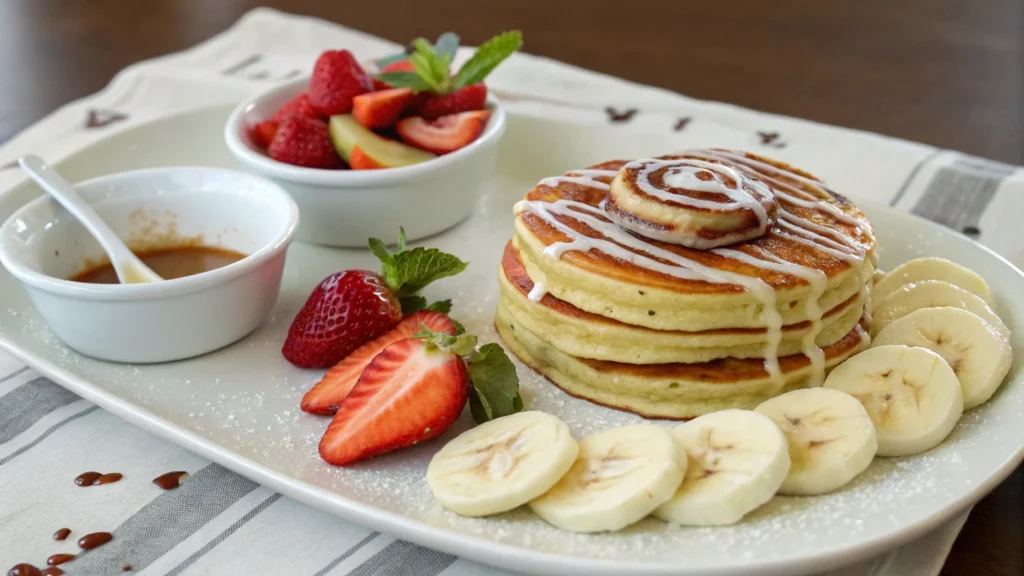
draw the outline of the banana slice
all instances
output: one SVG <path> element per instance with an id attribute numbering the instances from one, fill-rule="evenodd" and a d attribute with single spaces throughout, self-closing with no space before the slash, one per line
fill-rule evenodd
<path id="1" fill-rule="evenodd" d="M 809 388 L 790 392 L 766 401 L 757 407 L 756 411 L 769 417 L 780 427 L 787 437 L 791 464 L 789 471 L 779 490 L 782 495 L 815 495 L 828 493 L 846 484 L 866 469 L 873 459 L 878 448 L 874 425 L 862 404 L 855 398 L 839 390 L 824 388 Z"/>
<path id="2" fill-rule="evenodd" d="M 436 500 L 444 507 L 463 516 L 482 516 L 511 510 L 545 493 L 569 470 L 576 458 L 579 448 L 567 425 L 555 417 L 539 411 L 527 411 L 496 419 L 466 431 L 445 445 L 432 459 L 427 470 L 426 479 Z"/>
<path id="3" fill-rule="evenodd" d="M 963 411 L 963 402 L 960 384 L 949 365 L 936 353 L 925 348 L 896 345 L 877 346 L 854 356 L 833 369 L 823 386 L 847 392 L 863 404 L 875 426 L 878 445 L 877 454 L 881 456 L 906 456 L 926 451 L 941 443 L 952 430 Z"/>
<path id="4" fill-rule="evenodd" d="M 964 309 L 977 315 L 990 324 L 1005 339 L 1010 340 L 1010 332 L 1003 322 L 988 304 L 978 296 L 959 287 L 944 281 L 930 280 L 903 286 L 878 301 L 873 313 L 873 333 L 877 334 L 890 323 L 916 310 L 923 308 L 950 307 Z"/>
<path id="5" fill-rule="evenodd" d="M 895 268 L 874 284 L 873 291 L 876 302 L 905 285 L 931 280 L 944 281 L 959 287 L 976 295 L 985 301 L 990 307 L 994 302 L 993 295 L 989 287 L 982 277 L 973 271 L 946 259 L 934 257 L 925 257 L 908 261 Z"/>
<path id="6" fill-rule="evenodd" d="M 531 509 L 550 524 L 563 529 L 578 532 L 615 531 L 639 521 L 672 496 L 682 481 L 686 462 L 672 435 L 667 429 L 653 425 L 632 425 L 613 429 L 591 435 L 580 442 L 579 456 L 566 475 L 547 493 L 530 502 Z"/>
<path id="7" fill-rule="evenodd" d="M 959 379 L 963 396 L 963 409 L 968 410 L 986 402 L 1001 384 L 1009 370 L 1012 360 L 1012 352 L 1009 341 L 979 316 L 967 311 L 950 307 L 919 309 L 891 323 L 878 333 L 872 343 L 873 346 L 897 344 L 927 348 L 939 354 L 950 366 Z"/>
<path id="8" fill-rule="evenodd" d="M 770 418 L 753 411 L 730 409 L 704 415 L 675 428 L 673 433 L 687 453 L 689 461 L 685 479 L 672 499 L 656 509 L 654 515 L 666 521 L 686 525 L 706 526 L 732 524 L 773 497 L 786 478 L 790 465 L 786 436 Z"/>

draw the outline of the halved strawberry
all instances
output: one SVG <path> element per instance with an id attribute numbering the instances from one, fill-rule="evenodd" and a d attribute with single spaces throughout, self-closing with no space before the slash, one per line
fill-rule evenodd
<path id="1" fill-rule="evenodd" d="M 354 170 L 370 170 L 387 168 L 385 166 L 377 162 L 365 153 L 358 146 L 354 146 L 350 155 L 349 162 L 350 168 Z"/>
<path id="2" fill-rule="evenodd" d="M 319 445 L 319 453 L 324 460 L 333 465 L 343 465 L 405 447 L 436 437 L 445 431 L 462 412 L 470 393 L 469 376 L 466 366 L 458 355 L 417 338 L 409 338 L 393 343 L 382 351 L 366 366 L 352 391 L 340 406 Z"/>
<path id="3" fill-rule="evenodd" d="M 353 116 L 363 126 L 372 129 L 378 129 L 390 127 L 396 122 L 401 114 L 408 108 L 415 98 L 412 91 L 407 88 L 395 88 L 375 92 L 371 92 L 356 96 L 353 100 Z"/>
<path id="4" fill-rule="evenodd" d="M 317 60 L 310 80 L 309 93 L 309 102 L 316 111 L 325 116 L 350 113 L 354 97 L 373 90 L 373 82 L 348 50 L 339 51 L 325 51 Z"/>
<path id="5" fill-rule="evenodd" d="M 301 402 L 301 409 L 308 413 L 329 415 L 334 413 L 356 384 L 365 367 L 383 350 L 397 341 L 412 337 L 425 326 L 434 332 L 454 335 L 457 331 L 451 320 L 443 314 L 428 310 L 422 310 L 406 317 L 391 330 L 383 335 L 362 345 L 327 371 L 323 378 L 306 393 Z"/>
<path id="6" fill-rule="evenodd" d="M 444 154 L 462 148 L 477 139 L 482 132 L 490 116 L 490 112 L 486 110 L 479 110 L 444 116 L 430 122 L 420 117 L 411 117 L 400 120 L 395 127 L 399 136 L 410 145 L 438 154 Z"/>
<path id="7" fill-rule="evenodd" d="M 321 119 L 322 117 L 313 107 L 310 101 L 308 93 L 303 92 L 297 95 L 292 98 L 279 108 L 271 119 L 275 122 L 279 122 L 289 115 L 293 113 L 308 117 Z"/>
<path id="8" fill-rule="evenodd" d="M 486 106 L 487 88 L 483 83 L 477 83 L 459 89 L 447 94 L 430 97 L 418 105 L 416 111 L 418 115 L 430 120 L 444 116 L 468 111 L 481 110 Z"/>
<path id="9" fill-rule="evenodd" d="M 278 127 L 278 122 L 273 120 L 266 120 L 259 123 L 252 127 L 252 139 L 259 147 L 265 149 L 269 146 L 275 135 Z"/>

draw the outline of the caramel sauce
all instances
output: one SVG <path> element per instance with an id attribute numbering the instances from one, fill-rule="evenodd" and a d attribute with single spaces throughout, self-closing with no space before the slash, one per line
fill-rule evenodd
<path id="1" fill-rule="evenodd" d="M 92 484 L 93 486 L 108 484 L 116 482 L 123 478 L 123 475 L 120 473 L 107 473 L 100 476 L 93 480 Z"/>
<path id="2" fill-rule="evenodd" d="M 98 532 L 96 533 L 87 534 L 78 540 L 78 546 L 84 550 L 88 550 L 102 545 L 108 542 L 112 539 L 112 534 L 107 532 Z"/>
<path id="3" fill-rule="evenodd" d="M 188 477 L 188 473 L 184 471 L 172 471 L 164 474 L 156 478 L 154 478 L 152 482 L 164 490 L 170 490 L 176 488 Z"/>
<path id="4" fill-rule="evenodd" d="M 41 576 L 60 576 L 64 574 L 63 570 L 57 567 L 50 567 L 42 571 Z"/>
<path id="5" fill-rule="evenodd" d="M 181 278 L 217 269 L 236 262 L 246 257 L 245 254 L 222 248 L 201 246 L 180 246 L 176 247 L 132 251 L 151 269 L 166 280 Z M 68 279 L 77 282 L 104 284 L 115 284 L 120 283 L 112 264 L 106 263 L 98 265 L 87 263 L 85 270 Z"/>
<path id="6" fill-rule="evenodd" d="M 9 571 L 7 576 L 41 576 L 41 571 L 37 568 L 29 564 L 23 563 L 14 566 Z"/>
<path id="7" fill-rule="evenodd" d="M 74 559 L 75 555 L 71 554 L 55 554 L 50 556 L 47 560 L 47 564 L 51 566 L 56 566 L 64 563 Z"/>
<path id="8" fill-rule="evenodd" d="M 53 539 L 57 541 L 62 541 L 66 539 L 71 532 L 70 529 L 65 527 L 60 529 L 53 534 Z"/>
<path id="9" fill-rule="evenodd" d="M 82 487 L 91 486 L 95 480 L 102 476 L 102 474 L 94 471 L 86 472 L 81 474 L 74 479 L 74 483 L 78 486 Z"/>

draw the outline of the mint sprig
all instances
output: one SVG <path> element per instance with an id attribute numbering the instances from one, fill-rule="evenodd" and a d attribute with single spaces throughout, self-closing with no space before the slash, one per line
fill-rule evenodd
<path id="1" fill-rule="evenodd" d="M 385 285 L 399 298 L 403 314 L 408 314 L 424 309 L 432 310 L 445 314 L 451 311 L 451 300 L 444 300 L 428 304 L 425 298 L 416 293 L 436 280 L 455 275 L 463 271 L 468 264 L 455 256 L 433 248 L 416 247 L 410 250 L 406 246 L 406 236 L 404 228 L 400 228 L 399 241 L 396 251 L 390 251 L 381 239 L 373 238 L 369 239 L 369 249 L 382 263 L 382 275 Z"/>
<path id="2" fill-rule="evenodd" d="M 474 54 L 457 72 L 451 82 L 453 91 L 463 87 L 480 82 L 503 61 L 510 56 L 522 46 L 522 35 L 520 31 L 509 31 L 498 35 L 481 45 Z"/>
<path id="3" fill-rule="evenodd" d="M 433 332 L 425 325 L 413 337 L 425 340 L 428 346 L 458 355 L 465 362 L 471 382 L 470 408 L 474 419 L 478 424 L 519 412 L 523 409 L 523 402 L 519 390 L 519 382 L 514 365 L 500 345 L 491 342 L 476 349 L 477 337 L 468 334 L 452 335 Z"/>
<path id="4" fill-rule="evenodd" d="M 449 77 L 449 67 L 454 57 L 459 44 L 459 37 L 452 33 L 443 34 L 434 45 L 423 38 L 418 38 L 412 43 L 413 51 L 408 57 L 414 68 L 414 72 L 390 72 L 377 75 L 377 79 L 397 88 L 407 88 L 416 93 L 427 91 L 440 95 L 448 94 L 466 86 L 480 82 L 503 61 L 520 48 L 523 44 L 521 31 L 515 30 L 502 33 L 480 45 L 474 54 L 457 72 L 453 77 Z"/>

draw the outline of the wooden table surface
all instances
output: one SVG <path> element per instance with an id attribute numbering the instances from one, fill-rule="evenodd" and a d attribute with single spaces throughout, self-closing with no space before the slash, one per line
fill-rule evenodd
<path id="1" fill-rule="evenodd" d="M 676 0 L 520 0 L 501 2 L 462 0 L 342 2 L 338 0 L 299 0 L 260 2 L 243 0 L 1 0 L 0 5 L 0 143 L 62 104 L 101 89 L 118 70 L 133 62 L 184 49 L 223 30 L 247 10 L 259 4 L 318 16 L 402 43 L 417 36 L 435 37 L 446 30 L 458 31 L 466 44 L 475 44 L 503 29 L 522 29 L 529 52 L 696 97 L 877 132 L 1024 165 L 1024 3 L 1019 0 L 820 1 L 814 0 L 738 0 L 717 3 Z M 976 506 L 951 554 L 943 574 L 1019 576 L 1024 573 L 1024 467 Z"/>

